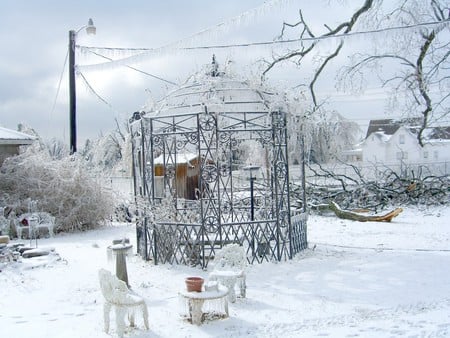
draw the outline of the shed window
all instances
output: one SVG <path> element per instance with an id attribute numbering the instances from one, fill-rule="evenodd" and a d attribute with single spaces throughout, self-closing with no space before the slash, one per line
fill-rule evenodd
<path id="1" fill-rule="evenodd" d="M 405 144 L 405 136 L 404 134 L 400 134 L 399 137 L 399 143 L 401 144 Z"/>

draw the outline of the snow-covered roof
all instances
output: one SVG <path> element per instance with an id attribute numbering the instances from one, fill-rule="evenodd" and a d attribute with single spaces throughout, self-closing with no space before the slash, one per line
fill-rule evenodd
<path id="1" fill-rule="evenodd" d="M 169 94 L 154 107 L 153 114 L 157 116 L 167 116 L 198 112 L 203 112 L 206 106 L 208 111 L 217 113 L 224 112 L 242 113 L 249 112 L 265 112 L 269 111 L 267 96 L 270 94 L 263 92 L 250 86 L 247 82 L 235 80 L 220 76 L 216 77 L 211 77 L 201 82 L 196 82 L 180 87 Z"/>
<path id="2" fill-rule="evenodd" d="M 424 141 L 428 143 L 445 142 L 450 142 L 450 126 L 444 126 L 442 127 L 435 127 L 425 128 L 422 135 Z M 409 130 L 412 134 L 417 135 L 420 129 L 421 128 L 415 127 L 410 127 Z"/>
<path id="3" fill-rule="evenodd" d="M 176 156 L 176 163 L 181 164 L 183 164 L 190 163 L 190 162 L 198 157 L 198 155 L 192 153 L 186 152 L 182 153 L 177 153 Z M 154 159 L 154 164 L 164 164 L 164 156 L 163 154 Z M 166 157 L 166 163 L 168 159 L 168 158 L 167 154 Z"/>
<path id="4" fill-rule="evenodd" d="M 389 141 L 392 135 L 388 134 L 387 134 L 383 131 L 377 131 L 372 134 L 380 140 L 380 141 L 385 142 Z"/>
<path id="5" fill-rule="evenodd" d="M 413 118 L 411 119 L 396 120 L 392 119 L 371 120 L 367 131 L 366 138 L 373 134 L 385 142 L 402 127 L 403 127 L 414 135 L 417 135 L 421 127 L 421 120 L 417 118 Z M 424 129 L 423 138 L 425 142 L 450 142 L 450 126 L 437 126 Z"/>
<path id="6" fill-rule="evenodd" d="M 400 120 L 392 119 L 388 119 L 370 120 L 366 135 L 366 139 L 371 134 L 377 132 L 381 132 L 386 135 L 392 135 L 402 126 L 413 126 L 420 125 L 420 119 L 414 118 L 409 119 L 398 119 Z"/>
<path id="7" fill-rule="evenodd" d="M 17 145 L 28 145 L 32 143 L 35 139 L 34 137 L 27 134 L 9 129 L 2 127 L 0 127 L 0 144 Z"/>

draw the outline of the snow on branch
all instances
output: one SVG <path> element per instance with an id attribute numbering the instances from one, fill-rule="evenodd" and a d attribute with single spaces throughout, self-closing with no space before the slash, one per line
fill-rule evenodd
<path id="1" fill-rule="evenodd" d="M 300 19 L 296 24 L 290 24 L 284 23 L 281 31 L 280 40 L 284 36 L 286 27 L 293 28 L 300 27 L 300 38 L 302 41 L 301 47 L 298 49 L 281 56 L 275 57 L 273 61 L 269 62 L 261 77 L 263 77 L 278 64 L 290 60 L 295 59 L 297 64 L 300 65 L 302 61 L 306 56 L 311 55 L 320 41 L 313 32 L 304 18 L 301 10 L 299 11 Z M 350 33 L 361 16 L 372 8 L 373 0 L 365 0 L 364 4 L 352 15 L 350 19 L 339 24 L 334 29 L 326 25 L 326 26 L 329 31 L 319 36 L 324 38 L 337 35 L 341 33 L 345 35 Z M 344 44 L 344 39 L 341 39 L 337 46 L 334 50 L 323 57 L 320 60 L 313 76 L 308 85 L 309 91 L 314 107 L 318 107 L 319 104 L 315 92 L 315 85 L 319 77 L 327 65 L 337 56 L 338 56 Z M 312 42 L 306 43 L 305 37 L 313 38 Z"/>

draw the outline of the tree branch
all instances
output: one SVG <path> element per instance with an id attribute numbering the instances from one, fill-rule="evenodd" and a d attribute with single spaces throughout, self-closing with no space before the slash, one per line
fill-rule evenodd
<path id="1" fill-rule="evenodd" d="M 422 111 L 423 119 L 421 127 L 417 136 L 418 141 L 421 147 L 424 147 L 423 140 L 423 133 L 428 125 L 429 115 L 433 108 L 431 99 L 428 93 L 428 89 L 426 83 L 423 73 L 423 63 L 431 44 L 435 38 L 435 32 L 433 29 L 430 34 L 426 35 L 422 35 L 425 40 L 421 48 L 419 56 L 417 60 L 416 67 L 417 71 L 416 74 L 418 83 L 419 91 L 421 95 L 425 102 L 425 109 Z"/>
<path id="2" fill-rule="evenodd" d="M 365 0 L 363 5 L 353 14 L 349 20 L 340 24 L 333 29 L 325 25 L 328 28 L 329 32 L 323 34 L 319 37 L 326 37 L 336 35 L 342 32 L 346 34 L 350 33 L 357 21 L 365 12 L 369 11 L 373 4 L 373 0 Z M 342 40 L 337 48 L 331 53 L 325 57 L 316 70 L 313 77 L 308 86 L 310 95 L 311 95 L 314 107 L 318 107 L 318 103 L 314 87 L 321 74 L 332 59 L 336 57 L 343 47 L 344 41 Z M 313 51 L 317 44 L 315 40 L 306 48 L 303 44 L 301 50 L 294 51 L 277 58 L 271 62 L 269 64 L 262 74 L 262 79 L 276 65 L 280 63 L 297 57 L 301 60 Z M 316 36 L 310 29 L 304 19 L 301 11 L 299 11 L 300 21 L 294 24 L 283 23 L 282 31 L 279 38 L 283 37 L 286 27 L 297 27 L 301 26 L 302 30 L 300 35 L 300 39 L 306 34 L 310 37 L 314 37 Z"/>

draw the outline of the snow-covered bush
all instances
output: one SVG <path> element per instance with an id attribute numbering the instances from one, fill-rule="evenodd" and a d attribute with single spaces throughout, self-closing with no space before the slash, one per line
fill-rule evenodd
<path id="1" fill-rule="evenodd" d="M 30 201 L 36 201 L 36 210 L 47 212 L 56 217 L 56 231 L 67 231 L 82 230 L 95 227 L 111 216 L 114 204 L 112 194 L 103 187 L 91 177 L 85 165 L 85 160 L 76 155 L 64 157 L 60 159 L 52 159 L 48 151 L 38 149 L 31 147 L 28 151 L 18 156 L 7 159 L 3 164 L 0 171 L 0 205 L 11 206 L 17 215 L 28 211 Z"/>
<path id="2" fill-rule="evenodd" d="M 127 128 L 123 132 L 120 126 L 118 122 L 116 130 L 109 132 L 95 140 L 87 140 L 82 150 L 79 151 L 88 163 L 89 168 L 95 168 L 111 175 L 116 175 L 126 173 L 127 175 L 131 175 L 131 166 L 132 160 L 130 134 Z"/>

